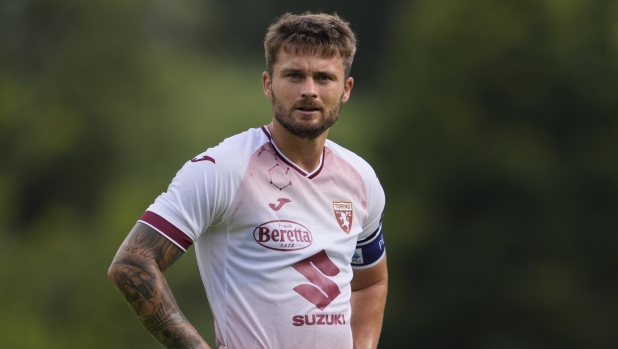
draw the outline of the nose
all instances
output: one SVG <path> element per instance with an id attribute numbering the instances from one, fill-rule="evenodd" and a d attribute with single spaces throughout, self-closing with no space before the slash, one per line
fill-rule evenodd
<path id="1" fill-rule="evenodd" d="M 309 77 L 304 80 L 301 89 L 301 96 L 304 98 L 317 98 L 317 87 L 315 82 L 313 78 Z"/>

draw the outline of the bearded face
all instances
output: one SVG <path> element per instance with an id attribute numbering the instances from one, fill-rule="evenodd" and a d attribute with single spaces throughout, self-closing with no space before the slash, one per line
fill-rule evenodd
<path id="1" fill-rule="evenodd" d="M 346 77 L 342 58 L 338 56 L 326 56 L 303 52 L 290 52 L 280 49 L 272 73 L 265 72 L 261 75 L 265 95 L 272 100 L 274 121 L 291 134 L 302 139 L 314 140 L 325 136 L 329 128 L 335 124 L 338 119 L 342 105 L 348 101 L 354 81 L 351 77 Z"/>
<path id="2" fill-rule="evenodd" d="M 341 101 L 328 109 L 319 102 L 311 99 L 304 99 L 297 102 L 290 106 L 286 106 L 278 99 L 273 91 L 272 96 L 273 114 L 275 119 L 287 130 L 291 133 L 301 138 L 308 139 L 315 139 L 335 124 L 339 117 L 340 111 L 343 103 Z M 312 111 L 320 113 L 317 118 L 303 114 L 304 111 Z"/>

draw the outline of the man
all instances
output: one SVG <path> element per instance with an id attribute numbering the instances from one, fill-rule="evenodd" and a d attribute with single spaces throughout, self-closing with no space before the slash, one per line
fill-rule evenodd
<path id="1" fill-rule="evenodd" d="M 210 348 L 178 308 L 162 273 L 194 243 L 201 275 L 214 316 L 217 348 L 239 349 L 258 348 L 376 348 L 381 328 L 387 288 L 387 269 L 381 227 L 384 193 L 371 167 L 359 157 L 327 139 L 328 130 L 337 120 L 341 106 L 349 99 L 354 80 L 349 76 L 357 42 L 347 23 L 337 16 L 307 13 L 301 16 L 286 14 L 269 28 L 265 41 L 267 69 L 262 76 L 264 93 L 273 103 L 273 119 L 270 124 L 231 137 L 187 162 L 174 178 L 167 191 L 158 197 L 140 219 L 121 246 L 107 274 L 124 296 L 143 325 L 165 346 L 171 348 Z"/>

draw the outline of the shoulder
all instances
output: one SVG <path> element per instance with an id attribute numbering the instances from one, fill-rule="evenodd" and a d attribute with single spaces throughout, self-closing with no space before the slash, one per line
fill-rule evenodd
<path id="1" fill-rule="evenodd" d="M 375 172 L 372 166 L 368 162 L 358 155 L 353 152 L 330 140 L 327 140 L 325 146 L 336 156 L 340 158 L 351 165 L 366 181 L 377 177 Z"/>
<path id="2" fill-rule="evenodd" d="M 251 129 L 244 132 L 228 138 L 215 147 L 210 148 L 187 161 L 177 173 L 170 184 L 167 191 L 158 197 L 154 204 L 150 206 L 149 210 L 159 215 L 177 227 L 188 235 L 195 241 L 201 234 L 207 226 L 220 222 L 224 219 L 228 209 L 233 201 L 253 153 L 269 140 L 260 129 Z"/>
<path id="3" fill-rule="evenodd" d="M 251 156 L 260 146 L 269 141 L 269 139 L 265 132 L 260 128 L 253 128 L 225 139 L 216 146 L 208 149 L 203 154 L 209 153 L 210 154 L 221 156 L 220 161 L 224 162 L 231 160 L 228 158 L 224 158 L 233 155 L 232 158 L 240 155 L 246 155 Z"/>
<path id="4" fill-rule="evenodd" d="M 253 128 L 225 139 L 216 146 L 210 148 L 191 159 L 187 164 L 201 162 L 214 164 L 215 166 L 206 165 L 220 170 L 232 170 L 246 166 L 253 153 L 263 145 L 269 141 L 269 139 L 265 132 L 260 128 Z"/>
<path id="5" fill-rule="evenodd" d="M 367 216 L 363 223 L 363 228 L 364 232 L 358 237 L 365 238 L 377 229 L 380 223 L 381 216 L 385 206 L 385 196 L 384 191 L 374 170 L 370 164 L 362 158 L 353 152 L 327 139 L 326 148 L 341 161 L 351 167 L 358 175 L 362 180 L 363 185 L 365 192 L 367 205 Z M 337 166 L 343 166 L 341 165 L 334 164 Z"/>

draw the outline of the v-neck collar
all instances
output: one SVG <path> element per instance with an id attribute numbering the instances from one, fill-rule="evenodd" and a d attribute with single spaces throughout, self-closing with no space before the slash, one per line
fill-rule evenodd
<path id="1" fill-rule="evenodd" d="M 286 157 L 279 149 L 275 143 L 271 134 L 267 126 L 262 126 L 261 128 L 269 140 L 275 152 L 281 159 L 285 163 L 296 171 L 300 174 L 309 179 L 313 179 L 322 171 L 324 163 L 325 147 L 323 148 L 319 163 L 316 169 L 312 172 L 308 172 L 304 170 Z"/>

